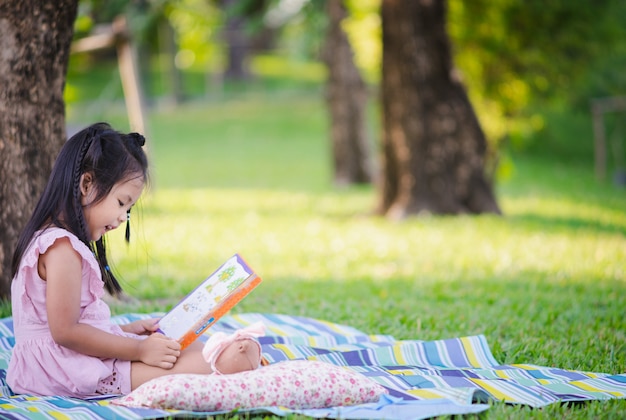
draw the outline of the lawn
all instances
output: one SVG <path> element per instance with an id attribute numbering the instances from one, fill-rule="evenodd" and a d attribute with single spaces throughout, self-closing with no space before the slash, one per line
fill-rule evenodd
<path id="1" fill-rule="evenodd" d="M 438 339 L 483 333 L 501 363 L 526 363 L 608 373 L 626 372 L 626 197 L 625 190 L 594 180 L 591 162 L 561 163 L 558 158 L 512 154 L 514 169 L 510 176 L 497 182 L 497 194 L 504 216 L 418 217 L 395 223 L 373 215 L 378 193 L 374 187 L 333 188 L 326 114 L 320 94 L 312 90 L 306 94 L 259 92 L 212 101 L 196 102 L 174 109 L 159 108 L 150 112 L 148 142 L 152 168 L 151 186 L 134 213 L 132 243 L 126 247 L 121 230 L 111 234 L 112 255 L 127 293 L 139 299 L 139 303 L 113 305 L 114 312 L 166 310 L 233 253 L 240 252 L 265 281 L 234 310 L 238 312 L 275 312 L 319 318 L 351 325 L 370 333 L 390 334 L 399 339 Z M 553 405 L 541 410 L 495 404 L 483 418 L 626 418 L 626 400 L 567 406 Z M 125 130 L 127 122 L 114 103 L 97 114 Z M 69 113 L 72 124 L 83 124 L 85 116 Z"/>

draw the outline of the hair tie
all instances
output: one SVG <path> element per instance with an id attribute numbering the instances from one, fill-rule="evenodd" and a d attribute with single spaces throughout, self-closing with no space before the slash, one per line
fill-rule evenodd
<path id="1" fill-rule="evenodd" d="M 135 141 L 138 146 L 143 147 L 145 144 L 145 137 L 139 133 L 133 132 L 128 135 Z"/>
<path id="2" fill-rule="evenodd" d="M 125 239 L 128 244 L 130 241 L 130 210 L 131 209 L 127 210 L 127 218 L 125 235 Z"/>

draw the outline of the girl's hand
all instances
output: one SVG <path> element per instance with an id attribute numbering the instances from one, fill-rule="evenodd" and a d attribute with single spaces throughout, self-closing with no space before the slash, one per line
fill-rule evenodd
<path id="1" fill-rule="evenodd" d="M 148 319 L 138 320 L 131 323 L 120 326 L 123 331 L 139 335 L 149 335 L 157 331 L 159 318 Z"/>
<path id="2" fill-rule="evenodd" d="M 143 340 L 138 340 L 138 356 L 139 360 L 148 365 L 162 368 L 163 369 L 170 369 L 173 367 L 181 353 L 180 349 L 181 347 L 178 342 L 159 333 L 155 333 Z"/>

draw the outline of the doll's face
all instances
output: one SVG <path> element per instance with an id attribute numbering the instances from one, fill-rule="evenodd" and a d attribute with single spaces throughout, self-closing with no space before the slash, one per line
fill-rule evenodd
<path id="1" fill-rule="evenodd" d="M 246 338 L 234 341 L 225 348 L 220 354 L 215 362 L 215 366 L 218 371 L 223 374 L 229 374 L 257 369 L 261 360 L 261 355 L 259 346 L 254 340 Z"/>

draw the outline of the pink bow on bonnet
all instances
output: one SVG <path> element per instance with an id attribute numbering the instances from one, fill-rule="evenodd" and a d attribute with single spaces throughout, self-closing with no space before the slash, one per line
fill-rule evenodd
<path id="1" fill-rule="evenodd" d="M 239 329 L 230 335 L 220 331 L 213 334 L 208 340 L 204 346 L 202 353 L 205 360 L 210 364 L 211 368 L 215 374 L 227 374 L 256 369 L 262 361 L 261 346 L 256 338 L 265 335 L 265 327 L 262 322 L 258 322 L 247 327 Z M 220 360 L 220 356 L 224 356 L 225 359 Z"/>

